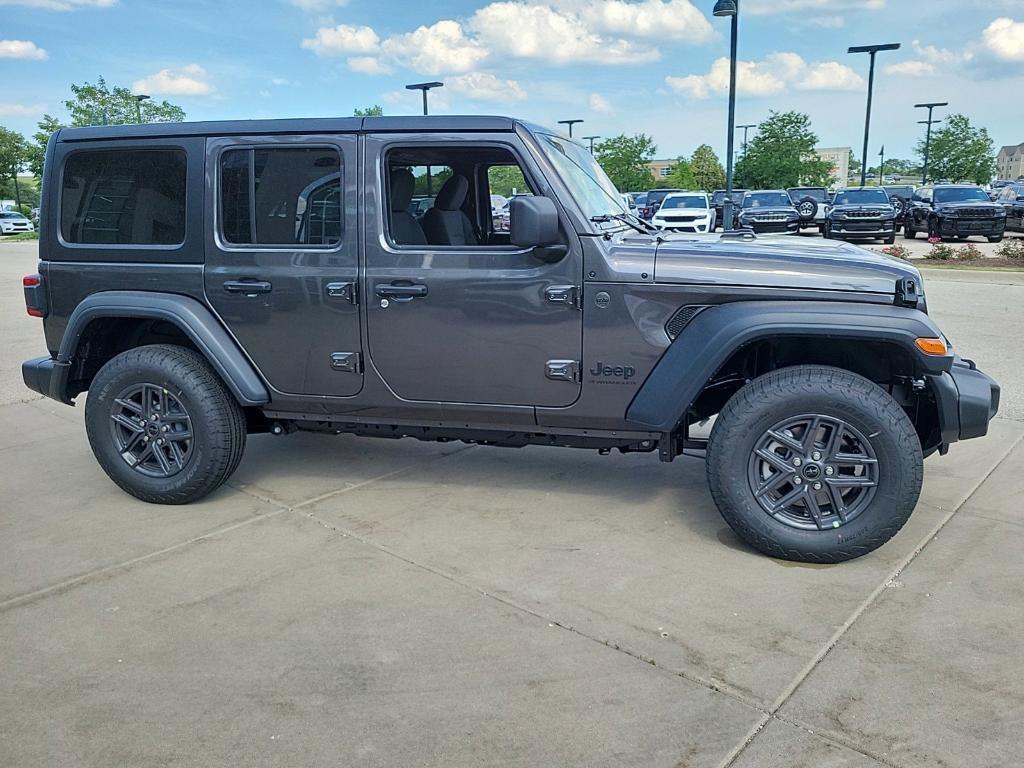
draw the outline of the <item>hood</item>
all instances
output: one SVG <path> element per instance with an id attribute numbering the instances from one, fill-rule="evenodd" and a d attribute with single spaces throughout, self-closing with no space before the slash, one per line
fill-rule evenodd
<path id="1" fill-rule="evenodd" d="M 761 206 L 754 208 L 742 208 L 738 211 L 740 215 L 757 215 L 769 213 L 772 214 L 784 213 L 798 216 L 799 214 L 795 207 L 791 206 Z"/>
<path id="2" fill-rule="evenodd" d="M 841 241 L 805 239 L 782 235 L 762 235 L 749 241 L 710 235 L 671 235 L 663 238 L 655 251 L 655 283 L 695 283 L 705 285 L 725 285 L 824 290 L 836 290 L 894 294 L 896 281 L 905 277 L 912 277 L 921 285 L 921 272 L 906 262 Z"/>
<path id="3" fill-rule="evenodd" d="M 895 215 L 895 210 L 890 204 L 842 204 L 831 207 L 831 211 L 837 213 L 844 213 L 859 212 L 882 215 Z"/>
<path id="4" fill-rule="evenodd" d="M 956 202 L 956 201 L 936 203 L 934 208 L 943 210 L 952 209 L 975 209 L 979 208 L 990 209 L 994 208 L 992 200 L 987 201 L 979 200 L 973 200 L 971 201 L 964 201 Z"/>

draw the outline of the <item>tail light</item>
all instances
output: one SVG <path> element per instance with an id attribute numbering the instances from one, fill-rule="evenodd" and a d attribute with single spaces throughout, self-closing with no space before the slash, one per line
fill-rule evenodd
<path id="1" fill-rule="evenodd" d="M 38 274 L 33 274 L 23 277 L 23 286 L 27 312 L 30 316 L 34 317 L 45 318 L 47 314 L 47 306 L 45 290 L 43 284 L 42 277 Z"/>

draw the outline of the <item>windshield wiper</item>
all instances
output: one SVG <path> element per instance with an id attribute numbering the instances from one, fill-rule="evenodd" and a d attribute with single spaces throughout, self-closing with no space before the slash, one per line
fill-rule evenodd
<path id="1" fill-rule="evenodd" d="M 607 223 L 613 221 L 618 221 L 643 234 L 659 233 L 660 230 L 642 219 L 631 214 L 623 213 L 609 213 L 591 217 L 590 221 L 596 223 Z"/>

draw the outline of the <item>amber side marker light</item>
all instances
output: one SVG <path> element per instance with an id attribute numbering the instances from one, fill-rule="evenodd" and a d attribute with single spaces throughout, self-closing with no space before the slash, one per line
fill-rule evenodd
<path id="1" fill-rule="evenodd" d="M 947 354 L 948 350 L 947 346 L 944 340 L 940 338 L 917 338 L 915 341 L 916 346 L 923 352 L 930 355 L 943 355 Z"/>

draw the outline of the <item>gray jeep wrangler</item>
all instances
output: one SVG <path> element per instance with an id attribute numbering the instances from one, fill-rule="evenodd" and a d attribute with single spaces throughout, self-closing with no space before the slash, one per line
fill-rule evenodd
<path id="1" fill-rule="evenodd" d="M 998 406 L 998 385 L 953 351 L 929 316 L 919 272 L 907 264 L 842 243 L 753 236 L 749 233 L 674 235 L 659 232 L 624 209 L 620 195 L 585 147 L 552 131 L 509 118 L 437 116 L 196 123 L 62 129 L 46 150 L 39 271 L 24 280 L 28 313 L 42 318 L 48 354 L 22 364 L 27 386 L 66 404 L 85 391 L 86 432 L 98 462 L 116 484 L 143 501 L 176 505 L 197 500 L 220 486 L 240 463 L 248 434 L 306 431 L 506 446 L 542 445 L 653 453 L 666 462 L 685 452 L 705 452 L 711 493 L 727 522 L 752 546 L 774 557 L 831 563 L 863 555 L 884 543 L 903 526 L 919 498 L 923 457 L 984 433 Z M 496 230 L 489 195 L 507 192 L 510 178 L 517 190 L 510 204 L 510 231 Z"/>

